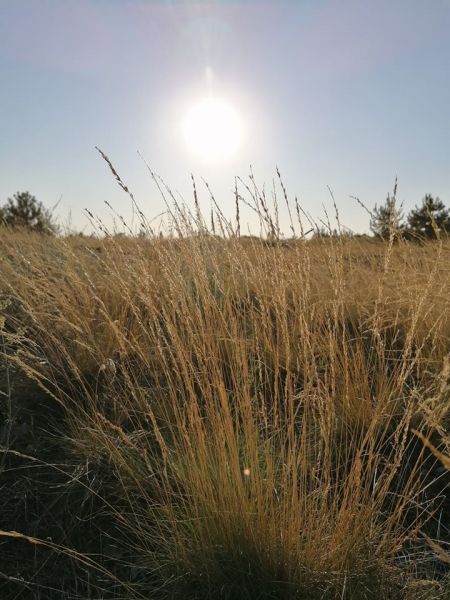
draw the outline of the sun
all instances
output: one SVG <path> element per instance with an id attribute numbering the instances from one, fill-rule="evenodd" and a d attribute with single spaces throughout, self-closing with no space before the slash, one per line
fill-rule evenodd
<path id="1" fill-rule="evenodd" d="M 240 116 L 230 103 L 218 98 L 208 97 L 198 101 L 189 108 L 182 123 L 182 131 L 185 143 L 190 153 L 205 162 L 218 162 L 225 161 L 235 156 L 242 142 L 243 134 L 243 128 Z"/>

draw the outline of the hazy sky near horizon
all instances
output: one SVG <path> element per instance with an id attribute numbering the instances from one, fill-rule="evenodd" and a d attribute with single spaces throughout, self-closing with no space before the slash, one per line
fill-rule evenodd
<path id="1" fill-rule="evenodd" d="M 397 175 L 399 182 L 399 199 L 409 211 L 427 192 L 438 196 L 450 207 L 450 0 L 315 0 L 281 1 L 0 0 L 0 204 L 19 190 L 29 190 L 49 207 L 62 198 L 57 210 L 64 222 L 71 213 L 73 227 L 82 228 L 87 222 L 83 208 L 107 218 L 106 200 L 128 219 L 131 202 L 119 188 L 93 146 L 98 146 L 108 155 L 149 218 L 164 210 L 164 205 L 137 150 L 166 182 L 191 202 L 190 174 L 207 179 L 226 215 L 234 214 L 234 175 L 246 178 L 251 163 L 258 183 L 266 183 L 269 194 L 278 164 L 290 195 L 297 195 L 305 211 L 321 217 L 323 204 L 330 208 L 329 186 L 334 193 L 343 223 L 356 230 L 368 230 L 368 216 L 350 196 L 357 196 L 369 207 L 384 201 Z M 213 165 L 188 152 L 180 127 L 190 106 L 209 93 L 226 100 L 238 112 L 243 124 L 243 142 L 233 157 Z M 208 194 L 201 191 L 202 206 L 209 210 Z M 282 224 L 289 235 L 283 208 Z"/>

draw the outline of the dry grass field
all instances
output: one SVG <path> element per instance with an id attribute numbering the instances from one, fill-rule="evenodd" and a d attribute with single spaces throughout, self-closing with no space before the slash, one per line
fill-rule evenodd
<path id="1" fill-rule="evenodd" d="M 4 230 L 0 233 L 1 353 L 1 434 L 0 593 L 2 598 L 141 599 L 311 600 L 364 599 L 444 600 L 450 598 L 450 438 L 450 244 L 447 240 L 419 243 L 333 236 L 282 242 L 195 231 L 169 239 L 48 237 Z"/>

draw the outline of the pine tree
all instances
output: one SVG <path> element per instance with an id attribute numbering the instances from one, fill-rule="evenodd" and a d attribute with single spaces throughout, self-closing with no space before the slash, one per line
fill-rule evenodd
<path id="1" fill-rule="evenodd" d="M 446 209 L 444 204 L 438 197 L 433 198 L 431 194 L 428 194 L 423 198 L 421 207 L 417 207 L 410 212 L 407 219 L 408 223 L 408 232 L 411 237 L 428 238 L 433 238 L 440 234 L 445 232 L 450 233 L 450 211 Z"/>
<path id="2" fill-rule="evenodd" d="M 28 192 L 18 192 L 12 198 L 8 198 L 7 202 L 0 210 L 0 221 L 11 227 L 20 227 L 41 233 L 51 234 L 56 232 L 57 227 L 53 220 L 51 211 L 47 209 L 32 195 Z"/>
<path id="3" fill-rule="evenodd" d="M 401 208 L 397 208 L 395 195 L 390 197 L 389 193 L 384 204 L 379 206 L 375 205 L 370 222 L 370 230 L 377 236 L 379 236 L 384 239 L 389 239 L 391 235 L 397 234 L 403 230 L 404 226 L 403 222 L 404 218 Z"/>

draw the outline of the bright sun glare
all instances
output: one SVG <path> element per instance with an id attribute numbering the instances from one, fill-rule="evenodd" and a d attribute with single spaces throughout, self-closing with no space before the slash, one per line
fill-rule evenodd
<path id="1" fill-rule="evenodd" d="M 243 133 L 242 123 L 239 115 L 230 104 L 222 100 L 210 97 L 200 100 L 191 107 L 187 113 L 183 122 L 183 131 L 184 139 L 190 152 L 202 160 L 210 162 L 223 161 L 233 157 L 236 153 L 242 141 Z"/>

